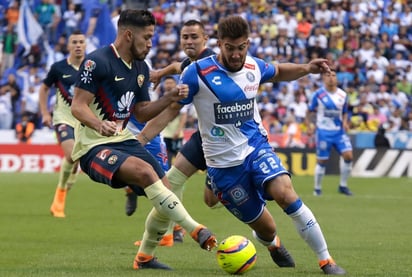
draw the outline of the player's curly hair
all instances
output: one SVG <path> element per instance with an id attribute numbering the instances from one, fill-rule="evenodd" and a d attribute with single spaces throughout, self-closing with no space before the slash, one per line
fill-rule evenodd
<path id="1" fill-rule="evenodd" d="M 218 39 L 222 39 L 226 38 L 235 39 L 242 37 L 244 37 L 248 38 L 250 33 L 249 26 L 246 20 L 244 19 L 240 16 L 234 15 L 235 16 L 230 16 L 219 19 L 217 34 L 218 35 Z"/>

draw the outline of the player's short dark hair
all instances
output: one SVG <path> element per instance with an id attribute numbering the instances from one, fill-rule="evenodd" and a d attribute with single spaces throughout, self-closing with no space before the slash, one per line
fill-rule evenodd
<path id="1" fill-rule="evenodd" d="M 70 35 L 84 35 L 84 33 L 79 29 L 77 29 L 73 31 Z"/>
<path id="2" fill-rule="evenodd" d="M 204 32 L 205 28 L 203 23 L 199 21 L 194 19 L 191 19 L 189 20 L 185 22 L 184 22 L 183 26 L 196 26 L 196 25 L 200 27 Z"/>
<path id="3" fill-rule="evenodd" d="M 250 29 L 249 31 L 249 26 L 246 20 L 245 20 L 240 16 L 234 15 L 236 16 L 232 16 L 224 17 L 219 20 L 217 33 L 218 39 L 223 39 L 227 37 L 233 39 L 235 39 L 243 37 L 249 37 Z"/>
<path id="4" fill-rule="evenodd" d="M 156 24 L 156 22 L 155 18 L 151 12 L 147 10 L 126 9 L 122 11 L 121 11 L 118 22 L 118 28 L 126 26 L 140 27 L 144 27 L 151 26 Z"/>

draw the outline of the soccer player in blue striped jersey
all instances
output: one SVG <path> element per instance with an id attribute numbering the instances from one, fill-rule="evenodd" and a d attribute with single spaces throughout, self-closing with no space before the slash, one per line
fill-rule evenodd
<path id="1" fill-rule="evenodd" d="M 78 170 L 78 162 L 74 162 L 71 157 L 71 153 L 74 145 L 74 128 L 77 121 L 71 113 L 71 106 L 74 89 L 74 85 L 80 65 L 84 58 L 86 47 L 86 37 L 79 31 L 74 31 L 69 37 L 67 46 L 69 53 L 68 57 L 53 64 L 50 69 L 40 88 L 39 95 L 39 101 L 40 111 L 42 115 L 42 124 L 48 127 L 54 127 L 57 136 L 58 142 L 63 151 L 64 155 L 60 169 L 60 173 L 58 182 L 54 197 L 50 210 L 51 213 L 54 217 L 65 218 L 65 205 L 67 192 L 75 182 Z M 48 98 L 51 86 L 56 89 L 56 101 L 52 117 L 48 109 Z"/>
<path id="2" fill-rule="evenodd" d="M 319 224 L 311 210 L 307 207 L 294 190 L 289 174 L 270 145 L 258 109 L 256 98 L 260 84 L 266 82 L 291 81 L 312 73 L 316 74 L 330 71 L 326 59 L 315 59 L 306 64 L 283 63 L 270 64 L 258 58 L 248 55 L 249 39 L 249 24 L 240 16 L 228 16 L 219 20 L 218 27 L 218 45 L 221 53 L 194 62 L 185 69 L 180 77 L 181 85 L 189 85 L 189 97 L 171 105 L 155 119 L 149 122 L 143 131 L 143 135 L 149 138 L 159 132 L 156 121 L 169 120 L 175 116 L 183 105 L 193 103 L 197 111 L 203 150 L 207 165 L 207 170 L 214 193 L 229 212 L 252 229 L 254 237 L 267 248 L 274 262 L 281 267 L 295 267 L 294 260 L 279 239 L 275 222 L 266 206 L 267 201 L 274 200 L 292 220 L 299 234 L 318 257 L 319 265 L 324 274 L 342 275 L 347 272 L 337 265 L 331 256 Z"/>
<path id="3" fill-rule="evenodd" d="M 155 25 L 155 18 L 150 11 L 127 9 L 121 12 L 118 22 L 118 31 L 115 41 L 110 45 L 99 49 L 87 55 L 80 69 L 71 108 L 72 113 L 79 121 L 75 129 L 75 143 L 72 154 L 72 160 L 79 160 L 82 170 L 94 181 L 108 185 L 113 188 L 122 188 L 129 186 L 138 194 L 144 194 L 151 201 L 153 208 L 145 225 L 144 241 L 139 248 L 133 263 L 133 269 L 143 269 L 150 268 L 170 270 L 170 266 L 160 263 L 155 257 L 155 252 L 158 242 L 166 231 L 171 220 L 182 226 L 203 249 L 210 250 L 217 245 L 215 236 L 204 226 L 195 221 L 188 213 L 179 199 L 168 189 L 169 184 L 164 172 L 156 160 L 138 141 L 126 126 L 132 113 L 139 122 L 145 122 L 158 114 L 172 103 L 186 97 L 188 92 L 185 86 L 175 88 L 155 101 L 151 101 L 148 93 L 149 81 L 149 69 L 144 60 L 151 48 Z"/>
<path id="4" fill-rule="evenodd" d="M 347 116 L 348 108 L 348 94 L 337 86 L 338 83 L 335 70 L 331 70 L 322 74 L 323 86 L 313 93 L 309 106 L 307 120 L 307 125 L 310 126 L 310 118 L 316 113 L 316 145 L 317 163 L 315 168 L 314 181 L 314 195 L 319 197 L 322 193 L 322 180 L 325 174 L 326 164 L 329 159 L 332 147 L 336 149 L 339 154 L 344 159 L 340 164 L 340 183 L 338 187 L 338 192 L 348 196 L 353 195 L 348 187 L 347 182 L 351 172 L 353 156 L 352 145 L 350 139 L 345 132 L 349 129 Z"/>

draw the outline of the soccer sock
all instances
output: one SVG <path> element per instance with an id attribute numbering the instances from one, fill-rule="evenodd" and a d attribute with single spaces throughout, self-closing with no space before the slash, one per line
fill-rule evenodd
<path id="1" fill-rule="evenodd" d="M 150 260 L 154 256 L 155 250 L 158 245 L 159 241 L 161 240 L 167 229 L 170 224 L 170 220 L 163 216 L 162 217 L 154 207 L 150 212 L 146 219 L 145 225 L 145 229 L 139 250 L 136 257 L 139 261 L 144 262 Z"/>
<path id="2" fill-rule="evenodd" d="M 352 160 L 348 161 L 345 161 L 341 162 L 340 167 L 341 174 L 340 179 L 340 186 L 345 187 L 347 187 L 347 181 L 351 173 L 352 167 Z"/>
<path id="3" fill-rule="evenodd" d="M 270 246 L 279 247 L 280 245 L 280 240 L 278 236 L 277 236 L 275 231 L 274 235 L 274 239 L 271 241 L 266 241 L 259 237 L 257 233 L 253 230 L 252 233 L 254 238 L 263 245 L 267 247 L 272 247 Z"/>
<path id="4" fill-rule="evenodd" d="M 176 195 L 181 201 L 183 196 L 184 185 L 188 178 L 188 177 L 179 170 L 174 166 L 172 166 L 166 174 L 167 179 L 168 179 L 171 186 L 171 189 Z"/>
<path id="5" fill-rule="evenodd" d="M 322 180 L 325 174 L 325 165 L 320 165 L 318 162 L 315 167 L 315 172 L 314 181 L 315 183 L 314 188 L 317 189 L 321 189 L 322 187 Z"/>
<path id="6" fill-rule="evenodd" d="M 319 260 L 324 260 L 330 258 L 330 256 L 325 239 L 323 235 L 320 227 L 315 217 L 309 208 L 299 199 L 284 210 L 292 219 L 299 234 L 316 254 Z"/>
<path id="7" fill-rule="evenodd" d="M 74 164 L 70 163 L 64 158 L 62 163 L 61 165 L 60 172 L 59 176 L 58 187 L 62 189 L 67 189 L 67 182 L 73 170 Z"/>
<path id="8" fill-rule="evenodd" d="M 75 182 L 76 182 L 78 174 L 78 163 L 74 163 L 72 169 L 71 173 L 70 174 L 66 183 L 66 187 L 69 191 Z"/>
<path id="9" fill-rule="evenodd" d="M 190 233 L 192 233 L 200 224 L 193 219 L 189 214 L 181 202 L 175 194 L 171 191 L 165 187 L 161 180 L 160 180 L 145 188 L 144 190 L 148 198 L 152 203 L 154 207 L 158 212 L 159 216 L 166 218 L 165 220 L 169 219 L 183 227 L 184 229 Z"/>

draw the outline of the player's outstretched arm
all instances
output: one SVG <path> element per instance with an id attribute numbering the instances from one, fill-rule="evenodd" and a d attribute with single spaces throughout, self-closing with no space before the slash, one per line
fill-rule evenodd
<path id="1" fill-rule="evenodd" d="M 286 81 L 290 81 L 298 79 L 302 77 L 311 73 L 316 74 L 325 72 L 330 71 L 328 64 L 328 60 L 319 58 L 320 59 L 315 59 L 306 64 L 285 63 L 281 63 L 276 66 L 276 74 L 268 81 L 271 82 Z"/>
<path id="2" fill-rule="evenodd" d="M 157 101 L 152 101 L 138 102 L 135 106 L 133 112 L 136 119 L 140 122 L 146 122 L 152 119 L 159 114 L 168 107 L 171 103 L 179 101 L 187 97 L 188 95 L 188 85 L 179 85 L 174 88 L 168 91 L 161 97 Z"/>
<path id="3" fill-rule="evenodd" d="M 165 109 L 157 116 L 148 122 L 138 135 L 136 137 L 143 146 L 149 142 L 165 128 L 170 121 L 177 117 L 182 106 L 175 102 L 170 105 Z"/>

